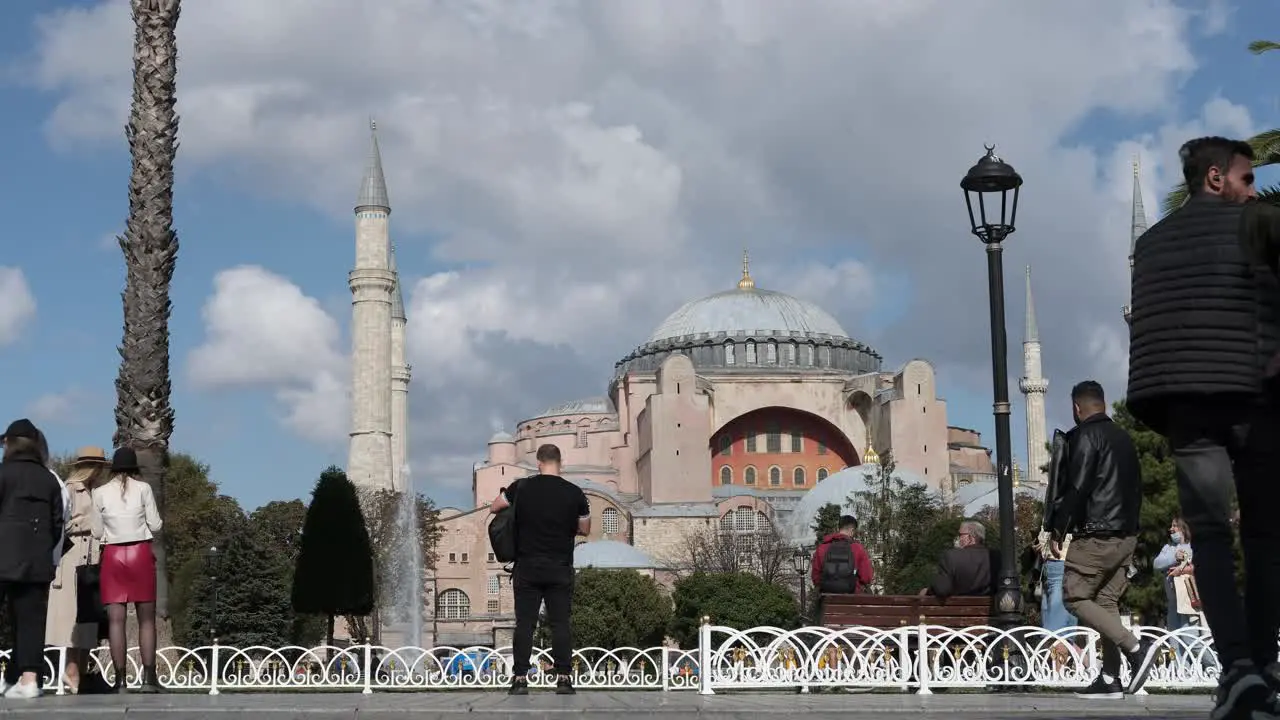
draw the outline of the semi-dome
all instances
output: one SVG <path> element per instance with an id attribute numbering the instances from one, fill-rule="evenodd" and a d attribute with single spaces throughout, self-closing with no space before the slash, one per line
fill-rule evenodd
<path id="1" fill-rule="evenodd" d="M 573 564 L 578 569 L 589 567 L 601 569 L 651 569 L 660 567 L 657 562 L 645 552 L 626 543 L 607 540 L 580 543 L 575 549 Z"/>
<path id="2" fill-rule="evenodd" d="M 805 493 L 791 511 L 783 529 L 784 535 L 790 543 L 807 546 L 815 541 L 812 526 L 817 513 L 828 504 L 839 505 L 842 514 L 857 516 L 848 503 L 857 493 L 869 490 L 869 481 L 880 468 L 875 465 L 863 464 L 846 468 L 827 477 Z M 908 470 L 896 468 L 892 475 L 910 485 L 926 485 L 924 478 Z"/>
<path id="3" fill-rule="evenodd" d="M 780 292 L 751 287 L 740 287 L 688 302 L 666 318 L 650 335 L 649 342 L 692 335 L 725 333 L 730 334 L 763 332 L 781 335 L 793 334 L 848 337 L 847 333 L 831 315 L 815 304 Z"/>

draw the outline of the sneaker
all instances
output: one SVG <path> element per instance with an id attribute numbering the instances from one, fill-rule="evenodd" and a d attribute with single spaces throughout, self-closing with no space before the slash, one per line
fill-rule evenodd
<path id="1" fill-rule="evenodd" d="M 5 691 L 4 696 L 7 699 L 33 699 L 41 696 L 42 692 L 38 682 L 26 683 L 19 683 L 11 686 Z"/>
<path id="2" fill-rule="evenodd" d="M 573 685 L 572 677 L 567 675 L 559 675 L 555 692 L 560 695 L 571 695 L 576 694 L 576 690 Z"/>
<path id="3" fill-rule="evenodd" d="M 529 694 L 528 681 L 527 677 L 516 676 L 512 678 L 511 684 L 509 689 L 508 694 L 512 696 L 523 696 Z"/>
<path id="4" fill-rule="evenodd" d="M 1076 697 L 1087 699 L 1122 699 L 1124 694 L 1118 678 L 1114 678 L 1108 681 L 1100 674 L 1090 685 L 1075 693 Z"/>
<path id="5" fill-rule="evenodd" d="M 1215 704 L 1209 720 L 1264 720 L 1279 717 L 1272 712 L 1275 708 L 1275 694 L 1250 661 L 1237 661 L 1222 676 L 1214 697 Z"/>
<path id="6" fill-rule="evenodd" d="M 1129 694 L 1133 694 L 1139 691 L 1148 679 L 1157 655 L 1157 647 L 1152 639 L 1148 638 L 1140 640 L 1137 648 L 1131 652 L 1124 652 L 1130 668 L 1131 678 L 1124 691 Z"/>

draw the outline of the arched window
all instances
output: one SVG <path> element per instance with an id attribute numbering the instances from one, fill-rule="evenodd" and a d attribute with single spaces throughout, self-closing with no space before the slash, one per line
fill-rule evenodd
<path id="1" fill-rule="evenodd" d="M 818 469 L 816 476 L 817 483 L 824 480 L 828 477 L 829 473 L 827 468 L 823 467 Z"/>
<path id="2" fill-rule="evenodd" d="M 459 589 L 447 589 L 438 596 L 437 603 L 437 617 L 446 620 L 464 620 L 470 617 L 470 601 L 466 593 Z"/>
<path id="3" fill-rule="evenodd" d="M 602 530 L 605 535 L 616 535 L 620 533 L 621 529 L 621 520 L 619 511 L 616 508 L 610 507 L 604 509 L 601 514 L 601 521 Z"/>
<path id="4" fill-rule="evenodd" d="M 793 429 L 791 433 L 791 447 L 790 452 L 795 453 L 803 452 L 803 432 L 797 429 Z"/>
<path id="5" fill-rule="evenodd" d="M 728 456 L 732 454 L 732 438 L 728 433 L 720 435 L 719 440 L 719 452 L 721 455 Z"/>
<path id="6" fill-rule="evenodd" d="M 793 484 L 796 486 L 803 486 L 806 482 L 806 475 L 805 468 L 801 467 L 796 467 L 793 472 Z"/>
<path id="7" fill-rule="evenodd" d="M 744 484 L 749 485 L 755 485 L 757 473 L 755 468 L 749 466 L 744 471 Z"/>
<path id="8" fill-rule="evenodd" d="M 749 431 L 745 438 L 745 451 L 748 453 L 753 453 L 757 452 L 757 434 L 753 431 Z"/>
<path id="9" fill-rule="evenodd" d="M 748 341 L 746 344 L 746 364 L 753 365 L 757 363 L 756 350 L 756 345 L 754 341 Z"/>
<path id="10" fill-rule="evenodd" d="M 770 340 L 766 347 L 766 364 L 771 365 L 778 365 L 777 345 L 776 341 Z"/>
<path id="11" fill-rule="evenodd" d="M 719 480 L 721 485 L 728 485 L 732 484 L 733 474 L 732 468 L 727 465 L 721 467 L 719 474 Z"/>
<path id="12" fill-rule="evenodd" d="M 724 344 L 725 358 L 725 365 L 735 365 L 735 347 L 733 341 L 729 341 Z"/>
<path id="13" fill-rule="evenodd" d="M 778 466 L 774 466 L 769 469 L 769 483 L 770 487 L 779 487 L 781 484 L 781 470 Z"/>

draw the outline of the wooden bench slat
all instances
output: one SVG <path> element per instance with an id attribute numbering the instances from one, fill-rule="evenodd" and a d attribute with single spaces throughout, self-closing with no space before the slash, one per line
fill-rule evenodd
<path id="1" fill-rule="evenodd" d="M 853 627 L 860 626 L 884 629 L 890 629 L 910 625 L 932 625 L 950 628 L 958 628 L 989 624 L 992 599 L 985 597 L 955 597 L 943 599 L 929 596 L 896 596 L 845 594 L 823 594 L 820 624 L 830 627 Z"/>

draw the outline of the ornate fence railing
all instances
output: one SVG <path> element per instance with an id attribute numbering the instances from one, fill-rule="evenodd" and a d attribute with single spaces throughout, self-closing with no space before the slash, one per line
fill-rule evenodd
<path id="1" fill-rule="evenodd" d="M 957 629 L 923 625 L 892 629 L 807 627 L 789 631 L 767 626 L 741 630 L 704 623 L 696 650 L 662 647 L 609 649 L 589 647 L 574 651 L 575 684 L 582 689 L 637 689 L 714 693 L 720 690 L 850 688 L 895 688 L 929 694 L 934 687 L 987 688 L 1010 686 L 1062 689 L 1089 683 L 1100 661 L 1098 635 L 1080 627 L 1053 633 L 1032 626 L 1003 630 L 985 626 Z M 167 647 L 158 651 L 157 672 L 166 688 L 217 694 L 224 691 L 343 690 L 347 691 L 485 689 L 506 687 L 511 677 L 510 648 L 388 647 L 367 643 L 343 647 L 234 647 L 215 644 L 198 648 Z M 1217 683 L 1218 667 L 1210 636 L 1194 627 L 1175 632 L 1143 627 L 1134 631 L 1157 641 L 1159 655 L 1146 687 L 1154 691 L 1208 689 Z M 530 685 L 549 688 L 554 682 L 548 649 L 535 649 Z M 67 656 L 58 648 L 45 654 L 49 678 L 61 678 Z M 90 663 L 110 679 L 116 675 L 105 647 L 92 652 Z M 139 682 L 140 665 L 137 647 L 129 650 L 127 679 L 132 686 Z M 10 651 L 0 651 L 0 671 L 9 663 Z M 59 695 L 67 690 L 58 680 L 51 682 Z"/>

